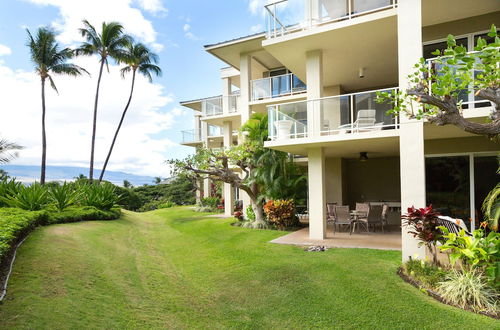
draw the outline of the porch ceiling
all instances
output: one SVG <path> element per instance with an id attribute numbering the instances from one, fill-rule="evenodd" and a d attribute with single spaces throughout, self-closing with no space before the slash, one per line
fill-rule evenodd
<path id="1" fill-rule="evenodd" d="M 324 148 L 325 157 L 330 158 L 359 158 L 359 152 L 367 152 L 369 158 L 377 158 L 395 156 L 399 156 L 399 138 L 396 134 L 392 136 L 369 138 L 347 139 L 336 141 L 330 141 L 305 143 L 305 139 L 297 139 L 292 142 L 298 142 L 295 144 L 273 146 L 266 144 L 267 147 L 297 155 L 308 156 L 308 149 L 316 148 L 320 147 Z"/>
<path id="2" fill-rule="evenodd" d="M 478 0 L 474 1 L 468 0 L 424 0 L 422 6 L 422 22 L 423 26 L 433 25 L 446 22 L 462 19 L 464 18 L 477 16 L 497 11 L 500 9 L 500 0 Z"/>

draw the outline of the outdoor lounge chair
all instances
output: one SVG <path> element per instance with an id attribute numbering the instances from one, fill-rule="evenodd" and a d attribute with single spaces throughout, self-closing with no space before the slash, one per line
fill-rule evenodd
<path id="1" fill-rule="evenodd" d="M 343 226 L 348 226 L 349 230 L 350 234 L 351 233 L 352 223 L 352 221 L 349 210 L 349 206 L 335 206 L 335 219 L 333 222 L 333 231 L 335 235 L 336 230 L 336 226 L 340 226 L 345 225 Z"/>
<path id="2" fill-rule="evenodd" d="M 463 229 L 468 236 L 472 236 L 472 234 L 470 233 L 465 225 L 461 219 L 455 219 L 448 216 L 438 216 L 438 218 L 437 222 L 438 226 L 443 226 L 448 229 L 449 232 L 452 233 L 457 234 Z"/>
<path id="3" fill-rule="evenodd" d="M 352 126 L 352 131 L 356 133 L 359 132 L 364 132 L 376 130 L 382 130 L 383 122 L 376 123 L 376 110 L 372 109 L 366 109 L 364 110 L 359 110 L 357 113 L 357 119 L 353 123 L 351 127 L 351 124 L 347 124 L 339 126 L 339 130 L 342 132 L 349 132 Z"/>

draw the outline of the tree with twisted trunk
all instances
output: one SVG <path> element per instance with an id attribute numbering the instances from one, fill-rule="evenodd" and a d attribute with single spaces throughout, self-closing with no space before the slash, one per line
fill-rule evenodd
<path id="1" fill-rule="evenodd" d="M 190 156 L 183 160 L 171 160 L 167 162 L 173 166 L 174 174 L 185 174 L 198 182 L 206 178 L 216 181 L 228 183 L 246 192 L 250 200 L 252 208 L 255 214 L 255 221 L 250 225 L 254 228 L 266 228 L 268 223 L 264 220 L 260 187 L 258 183 L 251 179 L 252 173 L 256 167 L 254 154 L 260 148 L 259 144 L 253 141 L 246 141 L 243 144 L 221 150 L 212 150 L 204 148 L 199 148 L 195 155 Z"/>
<path id="2" fill-rule="evenodd" d="M 410 87 L 405 91 L 399 91 L 395 93 L 378 93 L 378 102 L 392 102 L 396 106 L 391 112 L 398 115 L 402 113 L 413 119 L 424 119 L 431 123 L 439 126 L 454 125 L 466 132 L 478 135 L 486 136 L 493 139 L 498 138 L 500 131 L 500 41 L 495 25 L 492 26 L 488 36 L 491 42 L 479 37 L 473 52 L 468 52 L 465 46 L 457 45 L 455 37 L 449 34 L 447 41 L 448 47 L 443 51 L 436 50 L 433 54 L 438 56 L 434 59 L 430 60 L 421 59 L 419 63 L 415 64 L 415 71 L 409 75 Z M 460 96 L 473 91 L 476 97 L 490 103 L 492 108 L 489 118 L 482 122 L 472 121 L 465 118 L 463 112 L 464 106 Z M 422 105 L 415 107 L 414 103 Z"/>
<path id="3" fill-rule="evenodd" d="M 124 49 L 131 41 L 130 37 L 124 34 L 123 26 L 116 22 L 107 23 L 103 21 L 101 31 L 99 34 L 94 26 L 90 24 L 87 20 L 83 20 L 84 27 L 79 30 L 82 36 L 86 39 L 75 52 L 78 55 L 92 56 L 96 54 L 99 58 L 100 66 L 94 103 L 90 161 L 89 172 L 89 180 L 91 183 L 93 179 L 94 165 L 95 141 L 96 135 L 98 102 L 100 86 L 104 66 L 105 64 L 109 73 L 108 59 L 112 57 L 116 61 L 120 61 L 126 59 L 126 53 Z"/>
<path id="4" fill-rule="evenodd" d="M 34 65 L 36 73 L 40 76 L 41 82 L 42 116 L 42 150 L 41 169 L 40 182 L 43 186 L 45 182 L 46 170 L 46 155 L 47 149 L 45 121 L 46 115 L 46 109 L 45 88 L 46 80 L 48 79 L 52 88 L 58 92 L 52 76 L 53 74 L 67 75 L 75 77 L 79 76 L 83 73 L 88 73 L 86 70 L 74 64 L 66 62 L 74 56 L 74 51 L 68 48 L 61 49 L 59 45 L 56 41 L 56 35 L 52 30 L 43 27 L 39 29 L 34 37 L 27 29 L 28 39 L 27 47 L 29 47 L 31 59 Z"/>
<path id="5" fill-rule="evenodd" d="M 158 63 L 158 56 L 141 43 L 136 43 L 130 42 L 125 48 L 123 58 L 119 59 L 119 61 L 127 65 L 120 70 L 122 78 L 125 78 L 126 74 L 131 72 L 132 74 L 130 93 L 127 103 L 123 111 L 120 121 L 116 130 L 104 164 L 99 179 L 100 183 L 103 179 L 104 175 L 115 144 L 120 130 L 131 102 L 134 91 L 136 75 L 137 72 L 147 78 L 152 83 L 152 75 L 161 76 L 161 68 L 155 64 Z M 157 184 L 161 182 L 161 177 L 158 183 Z"/>

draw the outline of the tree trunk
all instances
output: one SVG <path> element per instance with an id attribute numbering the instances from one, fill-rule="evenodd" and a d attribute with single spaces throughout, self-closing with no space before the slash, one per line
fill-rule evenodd
<path id="1" fill-rule="evenodd" d="M 47 146 L 46 141 L 46 137 L 45 118 L 46 114 L 45 95 L 45 82 L 46 78 L 42 76 L 41 81 L 41 86 L 42 108 L 42 152 L 41 167 L 40 184 L 45 185 L 46 169 L 46 152 Z"/>
<path id="2" fill-rule="evenodd" d="M 118 135 L 122 125 L 131 101 L 133 95 L 135 80 L 136 73 L 136 69 L 133 69 L 132 81 L 130 93 L 128 101 L 125 108 L 123 112 L 118 126 L 116 130 L 109 150 L 103 167 L 99 178 L 99 182 L 101 182 L 104 176 L 105 171 L 111 155 Z"/>
<path id="3" fill-rule="evenodd" d="M 100 84 L 102 76 L 103 69 L 105 62 L 105 58 L 101 58 L 101 64 L 98 79 L 95 97 L 94 109 L 93 118 L 93 126 L 91 146 L 90 164 L 89 171 L 89 181 L 91 182 L 93 181 L 94 163 L 95 141 L 96 133 L 97 113 L 99 93 Z"/>
<path id="4" fill-rule="evenodd" d="M 263 214 L 262 207 L 255 199 L 251 198 L 251 205 L 255 215 L 255 221 L 258 222 L 264 222 L 264 218 Z"/>

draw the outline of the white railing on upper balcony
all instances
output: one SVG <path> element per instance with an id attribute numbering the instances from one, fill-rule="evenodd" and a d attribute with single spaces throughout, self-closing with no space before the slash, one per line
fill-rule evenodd
<path id="1" fill-rule="evenodd" d="M 306 92 L 307 89 L 305 84 L 292 73 L 282 75 L 264 78 L 251 81 L 251 97 L 252 101 L 261 100 Z"/>
<path id="2" fill-rule="evenodd" d="M 190 143 L 201 142 L 202 138 L 200 129 L 193 129 L 191 130 L 187 130 L 181 131 L 182 135 L 182 143 Z"/>
<path id="3" fill-rule="evenodd" d="M 458 102 L 461 102 L 462 109 L 469 109 L 489 107 L 494 106 L 491 102 L 480 97 L 475 95 L 474 85 L 474 81 L 472 81 L 467 89 L 460 90 L 458 93 Z M 433 81 L 432 76 L 443 74 L 447 71 L 448 73 L 450 70 L 457 71 L 461 65 L 453 65 L 445 63 L 445 61 L 437 61 L 437 58 L 431 58 L 426 61 L 427 67 L 427 72 L 429 91 L 432 94 L 433 85 L 437 82 Z M 474 79 L 482 72 L 473 68 L 471 72 L 470 72 Z M 469 54 L 479 53 L 473 50 L 473 52 L 469 52 Z M 446 66 L 448 70 L 444 70 Z M 480 60 L 477 57 L 476 60 Z"/>
<path id="4" fill-rule="evenodd" d="M 202 113 L 206 116 L 214 116 L 222 114 L 223 110 L 222 97 L 213 97 L 215 98 L 204 99 L 202 102 Z"/>
<path id="5" fill-rule="evenodd" d="M 238 112 L 239 108 L 240 96 L 239 94 L 233 94 L 229 96 L 228 97 L 228 112 L 230 113 L 234 113 Z"/>
<path id="6" fill-rule="evenodd" d="M 267 17 L 267 37 L 272 38 L 284 35 L 291 32 L 310 28 L 325 23 L 352 19 L 364 15 L 387 9 L 395 8 L 397 5 L 397 0 L 304 0 L 298 1 L 281 0 L 265 5 Z"/>
<path id="7" fill-rule="evenodd" d="M 376 90 L 335 96 L 318 99 L 280 104 L 268 106 L 269 136 L 271 140 L 282 140 L 302 138 L 307 137 L 370 132 L 399 128 L 399 118 L 387 112 L 395 107 L 389 103 L 376 103 L 377 92 L 395 92 L 396 88 L 390 89 Z"/>

